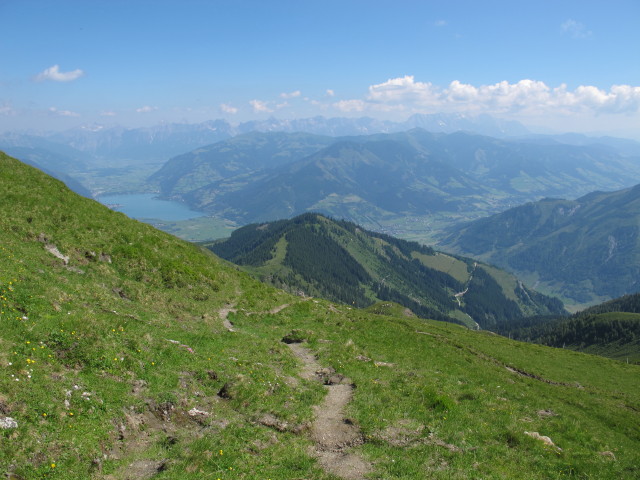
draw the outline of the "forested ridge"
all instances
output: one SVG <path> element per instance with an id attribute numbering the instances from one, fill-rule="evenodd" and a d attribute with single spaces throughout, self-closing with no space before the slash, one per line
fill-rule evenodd
<path id="1" fill-rule="evenodd" d="M 551 346 L 587 351 L 617 358 L 629 358 L 640 362 L 640 293 L 624 296 L 586 309 L 569 317 L 558 317 L 552 316 L 523 319 L 516 322 L 500 322 L 497 328 L 497 332 L 515 339 Z"/>
<path id="2" fill-rule="evenodd" d="M 229 239 L 206 245 L 216 254 L 243 267 L 266 282 L 292 292 L 321 297 L 358 307 L 367 307 L 378 301 L 392 301 L 402 305 L 421 317 L 448 321 L 473 327 L 492 328 L 498 321 L 509 321 L 528 314 L 558 314 L 564 312 L 562 302 L 528 290 L 514 279 L 509 286 L 501 284 L 482 266 L 478 267 L 471 259 L 443 254 L 430 247 L 418 243 L 398 239 L 385 234 L 368 231 L 351 222 L 333 219 L 314 213 L 306 213 L 292 219 L 246 226 L 235 231 Z M 457 277 L 450 272 L 456 265 Z M 454 296 L 462 291 L 466 292 L 464 296 Z M 513 292 L 505 292 L 505 288 L 513 288 Z"/>

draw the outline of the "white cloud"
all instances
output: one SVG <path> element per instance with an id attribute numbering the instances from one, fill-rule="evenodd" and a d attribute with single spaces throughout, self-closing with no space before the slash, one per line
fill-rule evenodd
<path id="1" fill-rule="evenodd" d="M 109 117 L 113 117 L 117 115 L 116 112 L 110 111 L 104 111 L 100 113 L 100 116 Z"/>
<path id="2" fill-rule="evenodd" d="M 248 102 L 252 106 L 254 113 L 269 113 L 274 111 L 270 108 L 269 109 L 268 103 L 260 100 L 255 99 Z"/>
<path id="3" fill-rule="evenodd" d="M 444 27 L 448 25 L 448 22 L 445 20 L 444 20 L 441 19 L 434 22 L 434 26 L 439 27 Z"/>
<path id="4" fill-rule="evenodd" d="M 540 81 L 524 79 L 516 83 L 504 81 L 495 84 L 475 86 L 455 80 L 443 89 L 428 82 L 416 82 L 413 76 L 405 76 L 387 80 L 382 83 L 370 86 L 365 99 L 343 100 L 333 104 L 340 111 L 352 111 L 404 109 L 411 111 L 473 112 L 500 113 L 548 114 L 567 113 L 631 113 L 640 111 L 640 87 L 625 85 L 614 85 L 608 91 L 592 86 L 580 86 L 571 92 L 564 84 L 553 88 Z"/>
<path id="5" fill-rule="evenodd" d="M 139 113 L 148 113 L 156 110 L 159 108 L 152 106 L 146 105 L 136 109 L 136 112 Z"/>
<path id="6" fill-rule="evenodd" d="M 360 112 L 364 111 L 367 105 L 365 101 L 356 99 L 351 100 L 342 100 L 334 103 L 333 106 L 337 109 L 343 112 Z"/>
<path id="7" fill-rule="evenodd" d="M 286 99 L 295 98 L 301 96 L 301 91 L 299 90 L 297 90 L 292 92 L 286 93 L 281 93 L 280 96 L 281 98 Z"/>
<path id="8" fill-rule="evenodd" d="M 78 113 L 67 110 L 60 110 L 55 107 L 50 107 L 49 110 L 50 113 L 58 116 L 71 117 L 77 117 L 81 116 Z"/>
<path id="9" fill-rule="evenodd" d="M 380 84 L 370 86 L 369 91 L 368 100 L 375 103 L 387 103 L 418 102 L 422 104 L 427 103 L 437 103 L 437 88 L 430 83 L 415 82 L 413 76 L 405 76 L 387 80 L 387 81 Z"/>
<path id="10" fill-rule="evenodd" d="M 220 110 L 224 113 L 231 114 L 235 114 L 238 112 L 238 108 L 231 106 L 233 105 L 222 103 L 224 104 L 220 104 Z"/>
<path id="11" fill-rule="evenodd" d="M 572 19 L 569 19 L 561 24 L 561 29 L 562 33 L 569 35 L 574 38 L 579 39 L 588 37 L 593 33 L 587 29 L 585 25 Z"/>
<path id="12" fill-rule="evenodd" d="M 335 95 L 335 94 L 334 90 L 330 89 L 327 89 L 326 92 L 326 96 L 330 97 L 334 97 Z"/>
<path id="13" fill-rule="evenodd" d="M 84 75 L 83 70 L 79 69 L 67 72 L 61 72 L 59 69 L 59 65 L 53 65 L 42 72 L 35 76 L 35 81 L 44 81 L 48 80 L 60 82 L 67 82 L 75 80 L 79 78 Z"/>

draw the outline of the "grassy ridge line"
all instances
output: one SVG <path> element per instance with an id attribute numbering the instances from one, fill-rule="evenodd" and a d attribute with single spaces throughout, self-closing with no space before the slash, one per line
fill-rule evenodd
<path id="1" fill-rule="evenodd" d="M 0 219 L 0 282 L 2 305 L 0 337 L 0 417 L 16 418 L 19 428 L 0 430 L 0 470 L 25 478 L 125 478 L 135 472 L 160 479 L 243 478 L 308 478 L 332 480 L 308 453 L 311 443 L 304 431 L 322 397 L 322 386 L 299 378 L 299 364 L 280 340 L 294 331 L 318 356 L 320 362 L 351 378 L 358 387 L 346 414 L 361 427 L 366 443 L 357 449 L 375 464 L 373 478 L 561 478 L 630 478 L 637 477 L 640 452 L 638 367 L 571 352 L 512 342 L 500 337 L 435 322 L 377 315 L 316 300 L 301 300 L 265 286 L 197 248 L 70 193 L 63 185 L 9 158 L 0 156 L 0 198 L 6 214 Z M 547 447 L 523 431 L 548 434 L 563 452 Z M 236 333 L 225 330 L 217 314 L 227 308 Z M 44 249 L 47 242 L 69 257 L 68 265 Z M 193 408 L 205 414 L 189 415 Z"/>

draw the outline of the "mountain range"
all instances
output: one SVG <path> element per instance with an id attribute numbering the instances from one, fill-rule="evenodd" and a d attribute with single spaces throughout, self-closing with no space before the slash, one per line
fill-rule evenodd
<path id="1" fill-rule="evenodd" d="M 284 132 L 289 133 L 302 132 L 320 135 L 337 136 L 398 132 L 418 127 L 431 131 L 451 133 L 460 130 L 498 137 L 525 135 L 529 133 L 527 129 L 517 122 L 499 120 L 488 115 L 472 116 L 457 114 L 417 114 L 402 122 L 382 121 L 367 117 L 357 118 L 327 118 L 320 116 L 303 119 L 284 119 L 270 118 L 266 120 L 243 122 L 235 125 L 221 119 L 192 124 L 163 124 L 153 127 L 136 128 L 112 127 L 101 125 L 89 125 L 51 134 L 43 135 L 47 140 L 69 146 L 100 158 L 139 160 L 166 159 L 212 143 L 250 132 Z"/>
<path id="2" fill-rule="evenodd" d="M 362 308 L 381 301 L 392 301 L 400 304 L 421 317 L 455 322 L 474 328 L 491 328 L 499 322 L 507 322 L 524 316 L 559 314 L 565 313 L 561 302 L 528 289 L 514 277 L 493 267 L 475 262 L 468 258 L 450 256 L 414 242 L 397 239 L 384 234 L 367 231 L 350 222 L 333 220 L 318 214 L 309 213 L 287 220 L 246 226 L 234 231 L 229 239 L 207 245 L 216 254 L 239 265 L 268 283 L 291 292 L 321 297 Z"/>
<path id="3" fill-rule="evenodd" d="M 595 189 L 615 189 L 629 186 L 640 179 L 640 163 L 637 158 L 619 153 L 611 147 L 599 145 L 579 146 L 551 142 L 504 140 L 465 133 L 439 134 L 416 129 L 407 132 L 350 137 L 318 137 L 307 134 L 252 133 L 196 150 L 190 154 L 172 159 L 150 178 L 165 197 L 181 199 L 195 209 L 219 215 L 242 224 L 288 218 L 311 210 L 356 222 L 368 228 L 402 236 L 428 235 L 448 224 L 505 210 L 511 206 L 548 196 L 568 195 L 577 197 Z M 410 222 L 416 220 L 421 224 L 411 232 Z M 253 158 L 253 163 L 245 163 L 246 158 Z M 270 152 L 263 152 L 266 144 Z"/>
<path id="4" fill-rule="evenodd" d="M 595 303 L 600 299 L 607 299 L 640 291 L 640 184 L 630 188 L 609 192 L 593 192 L 575 200 L 545 199 L 513 208 L 499 214 L 478 220 L 466 225 L 451 228 L 448 236 L 439 244 L 449 250 L 470 255 L 509 270 L 535 284 L 543 291 L 556 294 L 580 304 Z"/>

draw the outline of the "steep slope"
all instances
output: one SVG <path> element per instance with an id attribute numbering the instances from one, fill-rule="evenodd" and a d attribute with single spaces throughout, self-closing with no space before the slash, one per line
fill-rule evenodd
<path id="1" fill-rule="evenodd" d="M 377 301 L 392 301 L 400 303 L 419 316 L 457 322 L 475 328 L 477 323 L 483 328 L 491 328 L 498 322 L 508 322 L 521 316 L 559 314 L 564 312 L 561 302 L 529 290 L 509 274 L 465 258 L 449 256 L 419 244 L 364 230 L 350 222 L 332 220 L 317 214 L 304 214 L 293 219 L 263 224 L 254 224 L 235 230 L 228 240 L 217 242 L 209 246 L 212 251 L 258 275 L 262 280 L 293 292 L 301 292 L 360 307 L 368 306 Z"/>
<path id="2" fill-rule="evenodd" d="M 514 208 L 500 214 L 476 221 L 459 229 L 452 229 L 453 233 L 440 244 L 455 251 L 477 257 L 538 281 L 548 290 L 579 303 L 588 303 L 600 298 L 611 298 L 640 290 L 640 185 L 631 188 L 613 192 L 595 192 L 573 201 L 547 199 Z"/>
<path id="3" fill-rule="evenodd" d="M 7 150 L 15 157 L 24 162 L 39 169 L 64 183 L 73 191 L 88 198 L 92 198 L 92 193 L 80 182 L 65 172 L 66 171 L 76 169 L 82 169 L 82 165 L 75 164 L 73 161 L 46 150 L 24 147 L 15 147 Z"/>
<path id="4" fill-rule="evenodd" d="M 301 299 L 262 285 L 211 254 L 76 195 L 47 175 L 0 154 L 0 321 L 0 469 L 8 478 L 105 479 L 145 478 L 182 479 L 223 478 L 256 479 L 256 473 L 271 479 L 311 478 L 326 480 L 349 477 L 325 464 L 328 457 L 360 466 L 356 478 L 369 474 L 382 478 L 557 478 L 569 471 L 575 476 L 606 478 L 637 478 L 640 463 L 638 367 L 591 356 L 525 344 L 439 322 L 374 314 L 318 300 Z M 334 446 L 321 438 L 322 425 L 340 424 L 351 440 Z M 292 350 L 282 341 L 305 341 Z"/>

